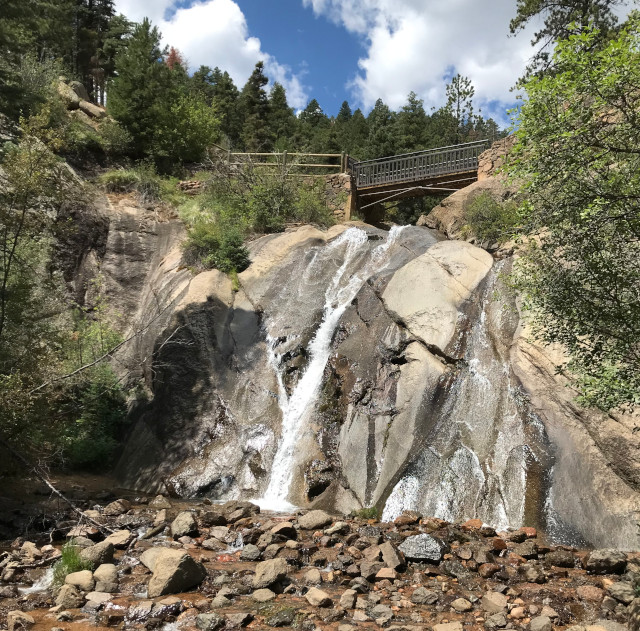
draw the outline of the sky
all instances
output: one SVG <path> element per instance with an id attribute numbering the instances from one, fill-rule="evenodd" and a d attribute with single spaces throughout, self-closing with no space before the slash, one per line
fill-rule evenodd
<path id="1" fill-rule="evenodd" d="M 379 97 L 395 111 L 402 106 L 411 90 L 423 99 L 427 111 L 444 105 L 446 82 L 457 73 L 470 77 L 475 89 L 475 104 L 485 116 L 492 116 L 503 126 L 508 124 L 507 109 L 513 106 L 515 97 L 511 89 L 533 53 L 530 42 L 535 25 L 531 25 L 515 37 L 509 37 L 509 22 L 515 13 L 516 0 L 116 0 L 116 9 L 136 22 L 147 16 L 162 31 L 163 43 L 179 48 L 193 72 L 202 64 L 227 70 L 240 89 L 258 61 L 263 60 L 269 80 L 281 82 L 286 87 L 289 104 L 297 110 L 303 109 L 311 98 L 316 98 L 326 114 L 335 115 L 345 99 L 354 111 L 359 106 L 366 114 Z"/>

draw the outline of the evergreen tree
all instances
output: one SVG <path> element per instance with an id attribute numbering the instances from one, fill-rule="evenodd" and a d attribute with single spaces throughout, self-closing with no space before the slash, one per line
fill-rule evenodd
<path id="1" fill-rule="evenodd" d="M 388 106 L 379 98 L 375 104 L 367 119 L 369 131 L 365 151 L 366 159 L 371 159 L 394 155 L 397 153 L 398 142 L 395 136 L 394 122 L 395 116 Z"/>
<path id="2" fill-rule="evenodd" d="M 446 88 L 447 101 L 446 108 L 451 115 L 456 127 L 454 134 L 456 143 L 460 143 L 464 141 L 465 137 L 465 132 L 474 119 L 473 98 L 475 94 L 475 90 L 469 78 L 456 74 Z"/>
<path id="3" fill-rule="evenodd" d="M 201 65 L 199 69 L 192 74 L 192 91 L 202 97 L 209 105 L 213 104 L 216 83 L 213 74 L 213 70 L 209 66 Z"/>
<path id="4" fill-rule="evenodd" d="M 517 0 L 517 16 L 510 21 L 510 31 L 512 35 L 523 29 L 533 19 L 543 19 L 543 25 L 534 35 L 531 45 L 539 47 L 526 71 L 525 78 L 530 74 L 543 72 L 549 69 L 553 45 L 557 42 L 567 39 L 574 31 L 572 24 L 580 30 L 592 25 L 599 30 L 591 45 L 596 46 L 615 32 L 617 18 L 612 8 L 621 4 L 626 4 L 626 0 L 564 0 L 560 3 L 555 0 Z"/>
<path id="5" fill-rule="evenodd" d="M 369 132 L 368 123 L 362 111 L 358 108 L 354 112 L 347 129 L 347 145 L 342 147 L 351 155 L 363 159 L 366 153 L 366 145 Z"/>
<path id="6" fill-rule="evenodd" d="M 425 136 L 427 119 L 422 100 L 412 91 L 408 96 L 407 102 L 402 108 L 397 117 L 397 132 L 399 145 L 401 153 L 417 151 L 425 148 Z"/>
<path id="7" fill-rule="evenodd" d="M 227 71 L 223 72 L 217 67 L 212 71 L 213 91 L 213 107 L 220 121 L 220 128 L 230 147 L 238 149 L 242 147 L 242 135 L 244 120 L 244 112 L 240 98 L 240 93 Z"/>
<path id="8" fill-rule="evenodd" d="M 276 82 L 272 87 L 269 98 L 270 109 L 269 120 L 272 134 L 276 146 L 280 151 L 293 148 L 289 145 L 295 133 L 297 121 L 293 109 L 288 106 L 285 89 L 280 83 Z"/>
<path id="9" fill-rule="evenodd" d="M 102 39 L 101 45 L 97 52 L 96 61 L 91 70 L 93 89 L 93 98 L 101 105 L 105 105 L 105 97 L 106 83 L 115 73 L 115 60 L 118 54 L 125 48 L 134 28 L 134 23 L 130 22 L 123 14 L 113 16 L 109 22 L 108 28 Z"/>
<path id="10" fill-rule="evenodd" d="M 242 130 L 242 140 L 247 151 L 252 152 L 269 152 L 274 144 L 269 124 L 269 102 L 265 87 L 268 83 L 268 79 L 264 73 L 264 65 L 261 60 L 256 65 L 254 70 L 242 90 L 240 97 L 240 103 L 244 119 Z"/>
<path id="11" fill-rule="evenodd" d="M 312 99 L 300 114 L 299 119 L 299 124 L 301 136 L 302 150 L 312 153 L 328 152 L 328 138 L 331 127 L 329 119 L 316 99 Z"/>
<path id="12" fill-rule="evenodd" d="M 336 122 L 340 124 L 346 124 L 350 122 L 353 115 L 349 103 L 345 100 L 342 104 L 339 111 L 338 115 L 336 118 Z"/>

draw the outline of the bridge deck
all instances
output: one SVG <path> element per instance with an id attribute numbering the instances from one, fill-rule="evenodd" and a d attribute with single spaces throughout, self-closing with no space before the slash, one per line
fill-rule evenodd
<path id="1" fill-rule="evenodd" d="M 379 203 L 389 197 L 394 199 L 460 189 L 477 179 L 478 159 L 481 153 L 490 146 L 487 140 L 473 142 L 366 161 L 356 162 L 351 161 L 349 165 L 359 197 L 365 198 L 368 203 Z"/>

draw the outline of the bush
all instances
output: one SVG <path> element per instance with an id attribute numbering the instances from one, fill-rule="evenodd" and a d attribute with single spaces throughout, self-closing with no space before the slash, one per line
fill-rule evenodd
<path id="1" fill-rule="evenodd" d="M 237 228 L 230 226 L 221 226 L 210 222 L 202 221 L 197 223 L 190 229 L 185 247 L 185 260 L 189 264 L 206 268 L 216 268 L 224 272 L 240 272 L 247 268 L 250 262 L 249 253 L 244 244 L 243 234 Z"/>
<path id="2" fill-rule="evenodd" d="M 141 165 L 131 169 L 118 169 L 109 171 L 103 174 L 98 178 L 98 182 L 104 187 L 107 192 L 137 192 L 143 201 L 156 200 L 161 198 L 161 179 L 156 173 L 153 167 L 148 165 Z"/>
<path id="3" fill-rule="evenodd" d="M 375 507 L 368 507 L 370 508 L 365 508 L 358 510 L 353 513 L 355 517 L 368 520 L 373 519 L 377 520 L 379 516 L 378 509 Z"/>
<path id="4" fill-rule="evenodd" d="M 61 548 L 61 558 L 53 565 L 53 585 L 60 588 L 65 582 L 66 576 L 74 572 L 85 570 L 92 569 L 91 563 L 81 558 L 80 554 L 81 548 L 75 544 L 72 539 Z"/>
<path id="5" fill-rule="evenodd" d="M 490 193 L 485 191 L 481 193 L 473 199 L 465 210 L 468 231 L 482 242 L 495 243 L 503 243 L 509 240 L 517 228 L 519 216 L 517 204 L 513 201 L 497 202 Z"/>
<path id="6" fill-rule="evenodd" d="M 106 154 L 112 157 L 117 157 L 128 156 L 132 152 L 133 142 L 131 134 L 118 123 L 112 119 L 108 119 L 100 125 L 99 133 L 102 141 L 103 148 Z"/>

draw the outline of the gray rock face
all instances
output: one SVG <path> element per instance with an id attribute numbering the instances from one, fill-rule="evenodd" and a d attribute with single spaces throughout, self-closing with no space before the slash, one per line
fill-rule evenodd
<path id="1" fill-rule="evenodd" d="M 441 540 L 427 534 L 419 534 L 407 538 L 400 544 L 399 549 L 409 561 L 439 563 L 447 550 L 447 545 Z"/>
<path id="2" fill-rule="evenodd" d="M 200 584 L 206 576 L 206 570 L 202 564 L 195 561 L 192 557 L 180 550 L 166 549 L 160 551 L 153 564 L 153 573 L 148 586 L 148 597 L 153 598 L 166 594 L 177 593 L 190 589 Z"/>

